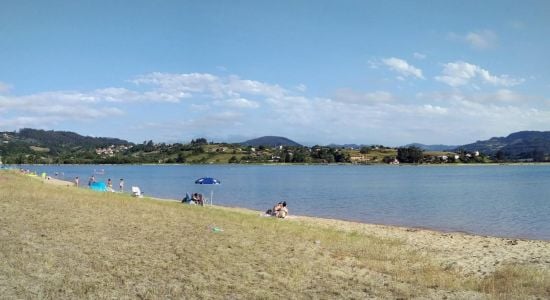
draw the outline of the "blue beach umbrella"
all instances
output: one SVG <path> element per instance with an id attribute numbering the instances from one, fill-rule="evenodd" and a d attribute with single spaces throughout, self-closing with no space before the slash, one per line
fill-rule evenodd
<path id="1" fill-rule="evenodd" d="M 221 181 L 211 177 L 202 177 L 204 178 L 200 178 L 195 181 L 195 184 L 207 184 L 212 185 L 212 184 L 216 185 L 221 184 Z M 212 206 L 213 196 L 213 190 L 211 190 L 211 195 L 210 200 Z"/>

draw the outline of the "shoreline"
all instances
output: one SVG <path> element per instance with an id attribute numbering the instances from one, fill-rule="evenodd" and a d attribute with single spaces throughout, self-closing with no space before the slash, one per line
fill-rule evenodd
<path id="1" fill-rule="evenodd" d="M 399 241 L 403 246 L 420 255 L 428 257 L 444 268 L 454 269 L 468 277 L 482 278 L 491 274 L 503 266 L 508 265 L 527 265 L 543 270 L 550 270 L 550 241 L 513 238 L 508 238 L 478 235 L 465 232 L 447 232 L 431 229 L 367 223 L 346 220 L 297 215 L 290 215 L 284 219 L 273 218 L 273 222 L 294 222 L 304 226 L 304 228 L 328 228 L 352 234 L 357 233 L 384 239 Z M 263 212 L 247 208 L 212 205 L 205 205 L 204 210 L 208 209 L 251 215 L 261 219 Z M 123 196 L 136 200 L 145 200 L 172 205 L 184 206 L 179 200 L 154 197 L 134 198 L 126 192 Z M 39 177 L 32 176 L 31 178 L 37 178 L 43 182 L 61 187 L 74 187 L 74 183 L 61 180 L 44 180 Z"/>
<path id="2" fill-rule="evenodd" d="M 484 238 L 494 238 L 510 240 L 535 241 L 545 242 L 550 244 L 550 240 L 536 239 L 527 237 L 517 236 L 512 237 L 506 236 L 488 235 L 456 229 L 441 229 L 419 226 L 409 226 L 396 224 L 374 223 L 350 219 L 313 216 L 305 215 L 295 215 L 291 214 L 285 219 L 315 219 L 329 221 L 334 221 L 352 223 L 362 225 L 368 225 L 395 228 L 404 230 L 429 231 L 440 234 L 459 234 L 479 237 Z M 75 183 L 70 181 L 55 178 L 45 179 L 31 175 L 30 177 L 39 179 L 43 182 L 59 186 L 75 187 Z M 262 215 L 263 211 L 256 210 L 250 208 L 234 206 L 212 205 L 212 207 L 223 209 L 234 210 Z M 142 199 L 145 198 L 157 201 L 168 202 L 173 202 L 183 204 L 180 200 L 168 198 L 163 198 L 145 195 Z M 132 197 L 131 192 L 125 192 L 122 194 Z M 78 187 L 86 189 L 83 185 Z M 211 205 L 205 204 L 206 207 Z M 116 191 L 113 193 L 121 193 Z"/>
<path id="3" fill-rule="evenodd" d="M 377 224 L 355 221 L 290 214 L 284 220 L 271 217 L 276 221 L 283 221 L 296 222 L 306 226 L 316 226 L 335 229 L 350 233 L 357 232 L 381 238 L 398 239 L 422 255 L 430 256 L 442 266 L 451 266 L 467 276 L 483 277 L 490 274 L 503 265 L 510 264 L 517 264 L 536 265 L 542 269 L 550 269 L 550 241 L 532 239 L 512 238 L 479 235 L 467 232 L 453 231 L 448 232 L 427 228 L 408 227 L 396 225 Z M 263 217 L 263 212 L 247 208 L 212 205 L 214 206 L 204 205 L 205 209 L 209 207 L 230 212 L 238 212 Z M 172 202 L 181 202 L 174 199 L 164 199 L 153 197 L 144 197 L 155 201 Z"/>
<path id="4" fill-rule="evenodd" d="M 464 274 L 468 276 L 485 276 L 491 273 L 504 264 L 530 264 L 537 265 L 543 269 L 550 269 L 550 241 L 529 239 L 499 237 L 480 235 L 457 231 L 447 232 L 426 228 L 407 227 L 395 225 L 377 224 L 354 221 L 298 215 L 289 215 L 284 220 L 301 223 L 307 226 L 316 226 L 341 230 L 349 233 L 358 232 L 381 238 L 397 239 L 402 241 L 408 246 L 424 255 L 431 256 L 443 266 L 452 266 L 457 267 Z M 217 209 L 261 215 L 262 212 L 250 209 L 237 207 L 212 206 Z"/>
<path id="5" fill-rule="evenodd" d="M 550 162 L 499 162 L 477 163 L 422 163 L 418 164 L 410 163 L 402 163 L 395 165 L 383 163 L 352 163 L 348 162 L 344 163 L 274 163 L 260 162 L 258 163 L 138 163 L 104 164 L 100 163 L 88 164 L 21 164 L 27 166 L 84 166 L 88 165 L 91 166 L 95 165 L 102 166 L 178 166 L 198 166 L 215 165 L 246 166 L 387 166 L 391 167 L 408 166 L 436 166 L 447 167 L 458 166 L 456 167 L 465 166 L 546 166 L 550 165 Z M 7 169 L 14 166 L 22 166 L 20 165 L 4 165 Z"/>

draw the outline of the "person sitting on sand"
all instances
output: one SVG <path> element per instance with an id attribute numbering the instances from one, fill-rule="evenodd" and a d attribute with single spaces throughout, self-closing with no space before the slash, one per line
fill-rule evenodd
<path id="1" fill-rule="evenodd" d="M 203 195 L 199 193 L 198 195 L 198 199 L 197 204 L 202 205 L 200 206 L 204 206 L 204 202 Z"/>
<path id="2" fill-rule="evenodd" d="M 282 207 L 282 202 L 280 202 L 276 204 L 271 211 L 271 215 L 274 216 L 278 216 L 278 214 L 280 210 Z"/>
<path id="3" fill-rule="evenodd" d="M 277 213 L 276 216 L 279 218 L 285 218 L 288 214 L 288 210 L 287 205 L 285 200 L 283 203 L 282 201 L 281 207 Z"/>
<path id="4" fill-rule="evenodd" d="M 197 204 L 201 205 L 201 206 L 205 205 L 203 203 L 203 199 L 202 194 L 196 193 L 194 193 L 192 198 L 192 202 L 193 201 Z"/>

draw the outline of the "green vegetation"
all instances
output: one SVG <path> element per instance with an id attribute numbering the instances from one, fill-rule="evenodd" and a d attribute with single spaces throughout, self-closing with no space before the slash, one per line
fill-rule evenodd
<path id="1" fill-rule="evenodd" d="M 485 141 L 478 141 L 474 143 L 462 146 L 461 148 L 467 151 L 479 151 L 493 157 L 497 161 L 501 162 L 508 161 L 516 161 L 539 162 L 550 161 L 550 131 L 521 131 L 510 134 L 506 137 L 495 137 Z"/>
<path id="2" fill-rule="evenodd" d="M 161 164 L 179 163 L 202 164 L 292 163 L 313 164 L 347 163 L 362 164 L 402 163 L 421 164 L 478 163 L 526 161 L 547 161 L 547 154 L 541 147 L 545 145 L 540 138 L 535 140 L 542 146 L 532 149 L 515 145 L 513 149 L 524 151 L 520 156 L 513 156 L 510 152 L 511 146 L 498 151 L 489 156 L 471 146 L 460 148 L 454 152 L 425 151 L 415 146 L 392 148 L 381 145 L 363 146 L 302 146 L 290 140 L 280 137 L 265 137 L 248 141 L 249 145 L 208 142 L 205 138 L 198 138 L 186 144 L 180 143 L 169 144 L 163 143 L 156 143 L 151 140 L 138 144 L 118 139 L 86 137 L 71 132 L 49 131 L 30 129 L 23 129 L 19 132 L 0 132 L 0 161 L 6 164 L 138 164 L 142 163 Z M 254 146 L 249 144 L 263 142 L 267 143 Z M 288 145 L 277 145 L 276 142 L 284 142 Z"/>
<path id="3" fill-rule="evenodd" d="M 422 162 L 423 158 L 423 151 L 419 148 L 412 146 L 413 147 L 399 148 L 398 147 L 397 156 L 398 161 L 405 163 L 418 163 Z"/>
<path id="4" fill-rule="evenodd" d="M 435 299 L 458 298 L 518 298 L 550 298 L 550 274 L 547 269 L 508 265 L 484 278 L 473 278 L 432 261 L 432 254 L 420 252 L 401 239 L 375 236 L 362 231 L 352 222 L 347 230 L 327 224 L 323 226 L 306 220 L 263 218 L 252 212 L 226 208 L 190 206 L 178 203 L 134 198 L 116 193 L 98 193 L 83 189 L 45 184 L 36 179 L 3 170 L 0 175 L 0 290 L 4 299 L 42 298 L 57 299 L 105 298 L 176 299 L 224 299 L 228 298 L 267 299 L 300 299 L 431 298 Z"/>

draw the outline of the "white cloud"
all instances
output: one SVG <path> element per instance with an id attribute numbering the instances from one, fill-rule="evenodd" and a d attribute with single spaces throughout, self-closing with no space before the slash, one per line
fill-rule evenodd
<path id="1" fill-rule="evenodd" d="M 252 101 L 244 98 L 235 98 L 233 99 L 228 99 L 221 102 L 219 103 L 221 104 L 229 107 L 247 109 L 254 109 L 260 107 L 260 106 L 256 101 Z"/>
<path id="2" fill-rule="evenodd" d="M 101 100 L 93 93 L 84 93 L 73 91 L 56 91 L 54 92 L 45 92 L 20 96 L 12 95 L 0 95 L 0 111 L 3 115 L 1 117 L 0 127 L 14 129 L 25 127 L 43 128 L 45 124 L 54 125 L 64 121 L 86 121 L 112 117 L 117 117 L 125 114 L 121 109 L 107 105 L 98 105 Z"/>
<path id="3" fill-rule="evenodd" d="M 516 79 L 506 75 L 501 75 L 499 76 L 493 75 L 488 71 L 476 65 L 460 61 L 445 64 L 441 75 L 435 77 L 435 80 L 442 82 L 453 87 L 457 87 L 467 85 L 474 81 L 496 86 L 511 87 L 522 83 L 525 79 Z"/>
<path id="4" fill-rule="evenodd" d="M 381 65 L 380 61 L 379 61 L 375 59 L 371 59 L 367 61 L 367 63 L 370 69 L 378 69 Z"/>
<path id="5" fill-rule="evenodd" d="M 288 92 L 279 86 L 268 84 L 253 80 L 242 79 L 235 75 L 224 77 L 220 77 L 210 74 L 195 73 L 185 74 L 177 74 L 157 72 L 139 76 L 131 82 L 139 86 L 150 86 L 154 88 L 146 95 L 137 94 L 129 99 L 141 100 L 146 99 L 153 101 L 159 101 L 178 102 L 185 98 L 189 98 L 194 96 L 223 99 L 224 98 L 237 98 L 243 95 L 252 95 L 268 97 L 279 97 Z"/>
<path id="6" fill-rule="evenodd" d="M 278 85 L 274 85 L 263 83 L 258 81 L 250 80 L 243 80 L 236 76 L 230 76 L 228 79 L 227 84 L 221 86 L 227 87 L 228 94 L 232 94 L 234 93 L 238 95 L 243 94 L 264 96 L 265 97 L 280 97 L 286 94 L 288 92 Z"/>
<path id="7" fill-rule="evenodd" d="M 304 84 L 300 84 L 296 86 L 295 89 L 300 92 L 306 92 L 307 90 L 307 86 Z"/>
<path id="8" fill-rule="evenodd" d="M 500 102 L 509 102 L 507 103 L 514 102 L 519 102 L 523 100 L 525 100 L 523 96 L 515 92 L 508 89 L 501 89 L 495 92 L 495 94 L 491 96 L 489 96 L 491 100 L 494 100 Z"/>
<path id="9" fill-rule="evenodd" d="M 159 103 L 178 104 L 184 100 L 190 102 L 185 106 L 180 106 L 176 108 L 192 115 L 187 117 L 191 120 L 197 120 L 197 124 L 204 124 L 204 117 L 198 117 L 207 114 L 209 122 L 215 122 L 228 128 L 240 125 L 240 119 L 245 119 L 241 113 L 226 111 L 222 113 L 211 110 L 212 105 L 229 109 L 260 109 L 260 102 L 269 99 L 281 99 L 292 93 L 275 84 L 269 84 L 254 80 L 242 79 L 237 76 L 226 76 L 222 77 L 211 74 L 196 73 L 182 74 L 176 74 L 155 72 L 138 76 L 130 81 L 134 86 L 130 88 L 122 87 L 114 87 L 100 88 L 89 91 L 50 91 L 24 95 L 14 95 L 0 94 L 0 102 L 1 124 L 4 128 L 17 129 L 21 126 L 42 128 L 40 122 L 47 120 L 50 125 L 58 124 L 65 121 L 77 121 L 94 120 L 123 115 L 122 103 L 136 103 L 133 108 L 142 103 L 154 102 Z M 298 87 L 305 90 L 305 84 Z M 250 119 L 250 115 L 245 118 Z"/>
<path id="10" fill-rule="evenodd" d="M 444 115 L 448 113 L 448 109 L 440 106 L 436 106 L 429 104 L 425 104 L 418 110 L 421 112 L 425 112 L 431 114 L 439 114 Z"/>
<path id="11" fill-rule="evenodd" d="M 426 59 L 427 55 L 420 53 L 417 52 L 413 53 L 413 56 L 415 59 L 422 60 Z"/>
<path id="12" fill-rule="evenodd" d="M 181 74 L 153 73 L 140 76 L 132 81 L 136 86 L 100 88 L 90 91 L 53 91 L 24 95 L 0 94 L 0 128 L 43 127 L 44 123 L 50 126 L 69 120 L 75 124 L 82 120 L 100 120 L 106 118 L 110 121 L 122 122 L 149 138 L 179 140 L 183 138 L 211 137 L 252 136 L 271 134 L 287 136 L 302 142 L 326 143 L 335 142 L 378 143 L 389 145 L 400 145 L 415 141 L 430 143 L 466 143 L 490 135 L 502 135 L 521 129 L 543 129 L 548 127 L 550 116 L 550 107 L 545 105 L 545 99 L 523 95 L 507 87 L 522 81 L 504 76 L 496 76 L 477 66 L 462 62 L 457 62 L 444 65 L 444 71 L 438 80 L 455 87 L 480 83 L 498 86 L 495 92 L 487 93 L 478 92 L 466 94 L 455 89 L 442 93 L 420 94 L 412 100 L 403 95 L 397 96 L 385 90 L 370 90 L 360 91 L 348 88 L 337 89 L 331 97 L 309 97 L 295 87 L 288 89 L 279 85 L 233 76 L 220 76 L 199 73 Z M 143 111 L 134 126 L 130 119 L 121 117 L 127 107 L 132 107 L 132 111 Z M 153 114 L 143 110 L 152 108 L 161 114 Z"/>
<path id="13" fill-rule="evenodd" d="M 8 93 L 11 89 L 12 88 L 11 85 L 8 84 L 0 81 L 0 94 L 3 93 Z"/>
<path id="14" fill-rule="evenodd" d="M 492 48 L 496 46 L 497 42 L 497 35 L 493 31 L 487 30 L 480 31 L 474 32 L 469 32 L 465 37 L 465 41 L 470 44 L 472 48 L 483 50 Z"/>
<path id="15" fill-rule="evenodd" d="M 394 96 L 390 93 L 385 91 L 365 92 L 360 92 L 347 88 L 343 88 L 336 91 L 334 95 L 334 101 L 342 102 L 347 103 L 362 104 L 366 105 L 371 104 L 382 103 L 386 103 L 391 102 L 395 100 Z"/>
<path id="16" fill-rule="evenodd" d="M 463 35 L 458 34 L 454 33 L 449 33 L 448 38 L 453 41 L 456 41 L 468 44 L 472 48 L 478 50 L 485 50 L 497 47 L 498 41 L 498 36 L 493 31 L 485 29 L 486 30 L 481 30 L 477 31 L 469 32 Z"/>
<path id="17" fill-rule="evenodd" d="M 30 127 L 33 128 L 44 128 L 44 124 L 54 124 L 60 121 L 58 118 L 51 117 L 35 116 L 27 117 L 29 116 L 17 116 L 19 117 L 7 118 L 0 118 L 0 128 L 10 128 L 17 129 Z"/>
<path id="18" fill-rule="evenodd" d="M 412 76 L 417 78 L 424 79 L 423 75 L 422 74 L 422 70 L 419 69 L 411 65 L 406 61 L 402 59 L 391 57 L 392 58 L 388 58 L 382 59 L 382 63 L 389 67 L 392 70 L 404 77 L 407 77 Z"/>

